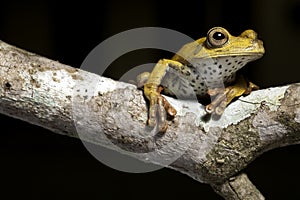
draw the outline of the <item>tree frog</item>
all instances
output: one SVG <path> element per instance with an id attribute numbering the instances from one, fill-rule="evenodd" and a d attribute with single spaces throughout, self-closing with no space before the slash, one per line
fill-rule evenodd
<path id="1" fill-rule="evenodd" d="M 150 103 L 149 112 L 148 124 L 153 127 L 157 125 L 160 132 L 165 132 L 168 126 L 166 114 L 173 117 L 176 115 L 176 111 L 161 94 L 173 95 L 179 98 L 188 98 L 195 96 L 200 99 L 208 96 L 212 97 L 210 103 L 205 108 L 207 113 L 221 116 L 225 108 L 234 98 L 244 94 L 248 94 L 254 89 L 259 89 L 256 85 L 248 81 L 241 76 L 235 73 L 249 62 L 262 57 L 265 51 L 263 46 L 263 42 L 257 38 L 257 34 L 252 30 L 246 30 L 237 37 L 233 36 L 225 29 L 221 27 L 214 27 L 208 31 L 207 36 L 185 45 L 170 59 L 161 59 L 155 66 L 152 72 L 144 72 L 137 77 L 138 86 L 143 88 L 144 94 Z"/>

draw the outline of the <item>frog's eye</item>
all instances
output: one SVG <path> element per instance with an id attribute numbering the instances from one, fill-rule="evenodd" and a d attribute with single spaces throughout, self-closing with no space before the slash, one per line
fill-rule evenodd
<path id="1" fill-rule="evenodd" d="M 207 38 L 206 40 L 208 47 L 212 48 L 216 48 L 221 47 L 227 43 L 229 38 L 228 33 L 225 29 L 218 27 L 211 29 L 207 34 Z"/>

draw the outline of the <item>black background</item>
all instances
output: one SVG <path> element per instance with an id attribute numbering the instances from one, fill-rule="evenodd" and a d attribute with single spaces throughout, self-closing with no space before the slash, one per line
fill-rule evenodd
<path id="1" fill-rule="evenodd" d="M 117 33 L 133 28 L 148 26 L 155 26 L 173 29 L 188 35 L 196 39 L 205 35 L 208 29 L 214 26 L 222 26 L 227 28 L 234 36 L 249 28 L 256 30 L 265 43 L 266 54 L 261 60 L 248 64 L 244 71 L 251 80 L 263 88 L 291 83 L 300 81 L 299 70 L 300 14 L 300 0 L 287 0 L 223 1 L 219 0 L 175 1 L 100 1 L 96 3 L 85 1 L 72 2 L 54 1 L 32 1 L 9 1 L 1 2 L 0 23 L 0 39 L 8 43 L 75 67 L 79 67 L 86 56 L 93 48 L 105 39 Z M 49 131 L 9 117 L 0 115 L 1 128 L 0 153 L 1 158 L 0 175 L 1 179 L 0 198 L 4 197 L 30 199 L 115 199 L 119 198 L 142 199 L 146 198 L 159 199 L 195 198 L 200 199 L 223 199 L 214 193 L 210 186 L 197 182 L 183 174 L 167 169 L 163 169 L 151 173 L 139 174 L 131 174 L 117 171 L 105 166 L 92 157 L 79 140 L 55 134 Z M 250 178 L 267 199 L 295 199 L 300 198 L 300 172 L 300 145 L 273 150 L 266 153 L 257 159 L 245 170 Z M 123 73 L 132 66 L 148 62 L 156 62 L 159 58 L 171 56 L 168 52 L 154 50 L 131 53 L 123 56 L 114 63 L 106 75 L 117 79 L 120 75 L 117 69 Z"/>

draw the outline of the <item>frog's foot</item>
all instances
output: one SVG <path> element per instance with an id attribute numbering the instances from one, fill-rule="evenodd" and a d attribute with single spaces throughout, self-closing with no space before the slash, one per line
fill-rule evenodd
<path id="1" fill-rule="evenodd" d="M 234 98 L 238 96 L 239 96 L 243 95 L 239 93 L 239 90 L 236 90 L 234 87 L 230 86 L 224 89 L 218 89 L 220 88 L 212 89 L 208 90 L 208 94 L 211 96 L 215 96 L 215 97 L 212 102 L 208 105 L 205 107 L 207 113 L 213 114 L 222 115 L 226 107 L 232 100 Z"/>
<path id="2" fill-rule="evenodd" d="M 148 96 L 150 101 L 149 112 L 148 125 L 152 127 L 158 126 L 158 131 L 163 133 L 167 131 L 168 126 L 167 119 L 167 115 L 173 117 L 175 116 L 177 112 L 175 108 L 173 108 L 170 104 L 160 93 L 163 89 L 160 85 L 154 93 L 153 90 L 151 90 L 145 89 L 146 96 Z"/>
<path id="3" fill-rule="evenodd" d="M 158 128 L 159 132 L 166 132 L 168 126 L 167 122 L 167 115 L 171 116 L 172 117 L 176 116 L 177 111 L 171 105 L 160 93 L 162 92 L 163 88 L 162 86 L 157 86 L 157 88 L 155 92 L 155 87 L 146 87 L 145 92 L 147 97 L 149 94 L 150 103 L 148 125 L 152 127 L 158 125 Z M 145 72 L 143 73 L 138 75 L 136 81 L 137 79 L 137 87 L 139 88 L 143 88 L 147 82 L 149 78 L 150 74 L 149 72 Z"/>
<path id="4" fill-rule="evenodd" d="M 167 119 L 167 115 L 174 117 L 176 114 L 176 109 L 172 107 L 168 101 L 162 96 L 159 94 L 158 94 L 150 97 L 150 105 L 149 112 L 148 125 L 152 127 L 156 126 L 157 124 L 158 128 L 158 131 L 161 132 L 166 132 L 166 131 L 168 127 Z"/>
<path id="5" fill-rule="evenodd" d="M 250 94 L 253 90 L 258 90 L 259 88 L 260 87 L 255 84 L 249 81 L 248 82 L 248 86 L 245 92 L 243 93 L 246 95 Z"/>
<path id="6" fill-rule="evenodd" d="M 231 86 L 229 86 L 225 88 L 221 88 L 209 89 L 207 93 L 211 96 L 216 96 L 210 104 L 206 106 L 206 112 L 211 114 L 213 113 L 218 115 L 222 115 L 227 105 L 236 97 L 238 97 L 244 94 L 250 94 L 252 90 L 256 90 L 260 88 L 259 87 L 253 83 L 246 80 L 241 76 L 239 76 L 235 84 Z"/>

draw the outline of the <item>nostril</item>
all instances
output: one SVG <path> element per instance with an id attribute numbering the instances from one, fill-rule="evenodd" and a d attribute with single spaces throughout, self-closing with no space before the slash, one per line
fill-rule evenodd
<path id="1" fill-rule="evenodd" d="M 244 31 L 241 35 L 242 37 L 249 38 L 255 40 L 257 39 L 257 33 L 255 31 L 251 30 L 248 30 Z"/>

